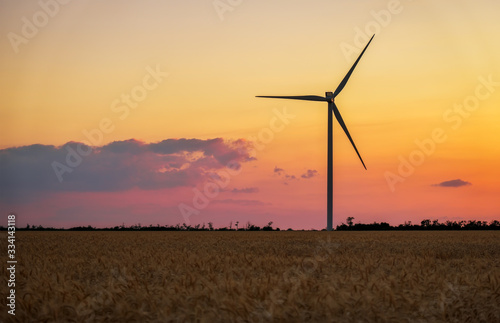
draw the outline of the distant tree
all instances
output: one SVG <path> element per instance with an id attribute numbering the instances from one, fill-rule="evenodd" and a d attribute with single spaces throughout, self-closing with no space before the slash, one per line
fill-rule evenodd
<path id="1" fill-rule="evenodd" d="M 212 231 L 214 230 L 213 225 L 213 223 L 212 222 L 208 222 L 209 230 Z"/>
<path id="2" fill-rule="evenodd" d="M 347 217 L 346 221 L 348 226 L 351 227 L 353 226 L 353 223 L 354 217 Z"/>
<path id="3" fill-rule="evenodd" d="M 259 231 L 261 228 L 258 226 L 254 225 L 250 222 L 248 221 L 246 225 L 246 230 L 249 231 Z"/>
<path id="4" fill-rule="evenodd" d="M 429 227 L 431 222 L 430 219 L 426 219 L 421 221 L 421 226 L 426 228 Z"/>
<path id="5" fill-rule="evenodd" d="M 382 222 L 380 223 L 380 227 L 382 230 L 386 230 L 391 228 L 390 224 L 386 222 Z"/>
<path id="6" fill-rule="evenodd" d="M 336 230 L 339 231 L 347 230 L 348 228 L 348 226 L 346 224 L 342 223 L 341 225 L 337 225 Z"/>
<path id="7" fill-rule="evenodd" d="M 263 230 L 266 231 L 271 231 L 273 230 L 272 226 L 273 222 L 271 221 L 267 223 L 269 224 L 261 229 Z"/>
<path id="8" fill-rule="evenodd" d="M 239 221 L 236 221 L 235 226 L 236 226 L 236 230 L 238 230 Z"/>
<path id="9" fill-rule="evenodd" d="M 464 228 L 469 229 L 475 229 L 479 226 L 478 225 L 476 220 L 470 220 L 465 224 Z"/>

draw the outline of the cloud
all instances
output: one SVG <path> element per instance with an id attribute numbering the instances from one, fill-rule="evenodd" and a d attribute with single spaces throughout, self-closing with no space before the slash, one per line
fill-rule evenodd
<path id="1" fill-rule="evenodd" d="M 301 178 L 305 179 L 309 179 L 318 175 L 318 173 L 316 170 L 308 169 L 305 174 L 300 175 L 300 178 L 295 175 L 291 174 L 289 174 L 282 168 L 275 166 L 273 173 L 283 178 L 284 180 L 283 185 L 289 185 L 288 181 L 299 180 Z"/>
<path id="2" fill-rule="evenodd" d="M 203 140 L 195 139 L 168 139 L 157 143 L 153 143 L 149 145 L 152 151 L 159 154 L 164 154 L 168 155 L 178 153 L 184 151 L 192 151 L 204 152 L 205 156 L 212 156 L 215 160 L 221 164 L 226 164 L 233 160 L 246 161 L 255 160 L 248 155 L 248 143 L 242 139 L 230 142 L 226 142 L 221 138 L 216 138 L 214 139 Z"/>
<path id="3" fill-rule="evenodd" d="M 241 188 L 243 189 L 234 188 L 230 191 L 233 193 L 238 193 L 236 194 L 243 193 L 255 193 L 259 192 L 259 188 L 255 187 L 249 187 L 247 188 Z"/>
<path id="4" fill-rule="evenodd" d="M 472 185 L 470 182 L 464 181 L 460 179 L 454 179 L 456 180 L 451 180 L 442 182 L 438 184 L 434 184 L 431 186 L 444 187 L 455 187 L 455 188 L 459 187 Z"/>
<path id="5" fill-rule="evenodd" d="M 156 143 L 147 143 L 134 139 L 113 142 L 100 147 L 91 147 L 81 143 L 69 142 L 61 146 L 35 144 L 30 146 L 14 147 L 0 150 L 0 192 L 3 198 L 8 200 L 16 196 L 35 195 L 44 192 L 75 191 L 88 192 L 121 191 L 133 188 L 154 189 L 188 186 L 194 186 L 206 180 L 213 173 L 224 168 L 230 164 L 232 168 L 239 169 L 242 163 L 254 160 L 249 156 L 250 144 L 244 140 L 228 141 L 220 138 L 206 140 L 196 139 L 169 139 Z M 62 183 L 56 174 L 58 170 Z"/>
<path id="6" fill-rule="evenodd" d="M 308 179 L 312 178 L 313 177 L 318 175 L 318 174 L 317 170 L 314 170 L 308 169 L 306 173 L 301 175 L 301 178 Z"/>
<path id="7" fill-rule="evenodd" d="M 284 169 L 280 168 L 276 166 L 275 165 L 274 172 L 275 174 L 282 175 L 280 174 L 284 172 Z"/>

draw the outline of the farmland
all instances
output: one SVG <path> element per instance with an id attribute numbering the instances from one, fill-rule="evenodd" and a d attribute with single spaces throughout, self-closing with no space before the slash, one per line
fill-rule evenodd
<path id="1" fill-rule="evenodd" d="M 211 322 L 299 322 L 304 321 L 331 322 L 500 322 L 500 231 L 442 232 L 234 232 L 17 232 L 16 251 L 17 260 L 16 301 L 16 317 L 10 316 L 4 303 L 0 317 L 0 321 L 38 322 L 42 321 L 181 322 L 188 321 Z M 8 274 L 4 263 L 0 276 L 2 290 L 6 290 Z M 5 247 L 6 234 L 2 231 L 1 237 Z"/>

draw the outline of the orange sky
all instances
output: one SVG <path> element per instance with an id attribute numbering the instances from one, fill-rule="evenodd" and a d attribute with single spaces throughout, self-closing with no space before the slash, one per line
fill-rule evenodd
<path id="1" fill-rule="evenodd" d="M 423 218 L 500 220 L 499 206 L 500 114 L 500 45 L 497 1 L 375 1 L 365 2 L 317 1 L 251 1 L 232 6 L 226 1 L 186 1 L 179 3 L 148 1 L 93 2 L 77 0 L 64 5 L 54 0 L 24 3 L 0 0 L 0 22 L 0 81 L 3 97 L 0 106 L 0 149 L 38 144 L 60 146 L 68 142 L 89 141 L 84 132 L 95 132 L 103 121 L 108 131 L 91 144 L 100 146 L 133 138 L 145 143 L 154 143 L 171 138 L 184 138 L 236 140 L 242 138 L 257 145 L 256 160 L 241 162 L 242 172 L 232 177 L 227 189 L 211 200 L 208 206 L 190 218 L 191 223 L 213 222 L 221 227 L 235 221 L 263 224 L 273 220 L 279 227 L 322 228 L 326 225 L 326 107 L 325 103 L 260 99 L 254 95 L 321 95 L 335 89 L 372 33 L 378 33 L 336 102 L 369 171 L 365 171 L 341 129 L 335 123 L 335 226 L 350 216 L 361 222 L 386 221 L 396 225 L 407 220 L 419 223 Z M 80 189 L 71 191 L 41 185 L 40 191 L 20 185 L 16 198 L 5 197 L 0 204 L 3 213 L 14 211 L 22 216 L 20 221 L 57 226 L 78 224 L 107 225 L 136 222 L 170 224 L 185 222 L 177 205 L 191 202 L 194 187 L 203 188 L 208 180 L 201 178 L 191 186 L 166 187 L 153 191 L 135 187 L 119 190 Z M 283 108 L 295 117 L 265 145 L 255 140 Z M 409 175 L 399 170 L 401 159 L 407 160 L 424 156 Z M 432 186 L 456 179 L 472 184 L 458 187 Z M 427 154 L 415 142 L 434 142 Z M 39 198 L 22 200 L 28 189 Z M 311 178 L 301 178 L 309 170 L 317 171 Z M 3 165 L 15 159 L 6 153 Z M 49 162 L 46 172 L 56 178 Z M 440 132 L 439 142 L 432 138 L 435 131 Z M 274 172 L 275 167 L 285 170 L 279 174 Z M 255 187 L 252 192 L 237 191 Z M 298 177 L 286 180 L 285 175 Z"/>

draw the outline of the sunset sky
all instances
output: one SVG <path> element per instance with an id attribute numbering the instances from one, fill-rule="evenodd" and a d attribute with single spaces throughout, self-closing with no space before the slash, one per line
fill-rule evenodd
<path id="1" fill-rule="evenodd" d="M 334 227 L 350 216 L 358 222 L 420 223 L 422 219 L 457 220 L 500 220 L 500 40 L 500 2 L 495 0 L 285 1 L 230 1 L 226 0 L 152 1 L 102 1 L 66 0 L 16 1 L 0 0 L 0 83 L 3 95 L 0 104 L 0 213 L 16 212 L 19 226 L 30 224 L 59 227 L 90 225 L 98 227 L 139 224 L 213 223 L 218 227 L 232 223 L 264 225 L 270 221 L 282 229 L 326 228 L 326 154 L 327 104 L 316 102 L 258 99 L 255 95 L 324 95 L 326 91 L 334 91 L 373 33 L 377 34 L 336 102 L 367 167 L 366 172 L 338 123 L 334 124 Z"/>

